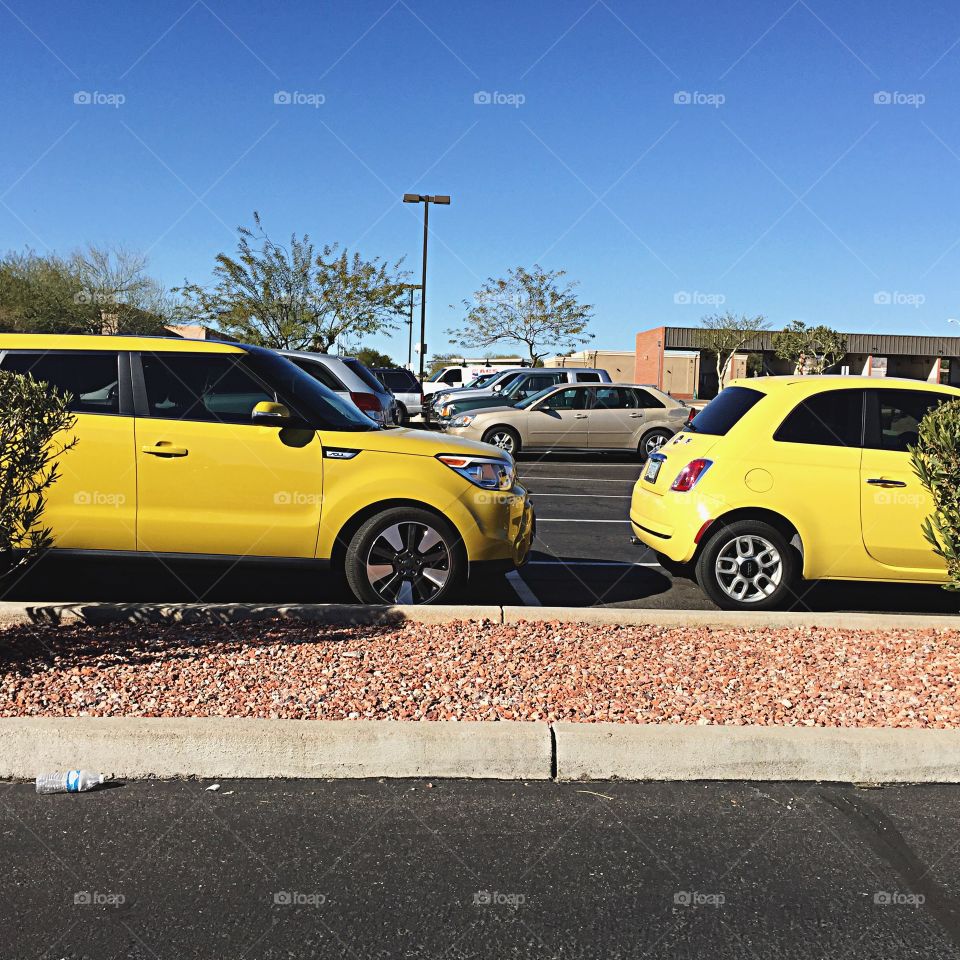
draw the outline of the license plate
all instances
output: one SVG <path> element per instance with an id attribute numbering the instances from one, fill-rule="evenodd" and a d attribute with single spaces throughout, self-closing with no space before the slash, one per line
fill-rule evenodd
<path id="1" fill-rule="evenodd" d="M 646 467 L 644 476 L 645 480 L 653 485 L 656 481 L 662 465 L 663 460 L 651 458 L 648 462 Z"/>

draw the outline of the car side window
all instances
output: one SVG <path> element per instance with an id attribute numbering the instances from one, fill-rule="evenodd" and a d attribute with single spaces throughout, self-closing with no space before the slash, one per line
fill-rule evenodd
<path id="1" fill-rule="evenodd" d="M 240 356 L 224 354 L 146 353 L 141 356 L 149 417 L 155 418 L 226 423 L 252 423 L 252 409 L 260 402 L 277 400 L 276 394 L 266 389 L 243 367 Z"/>
<path id="2" fill-rule="evenodd" d="M 860 389 L 828 390 L 801 401 L 786 418 L 774 434 L 774 441 L 830 446 L 857 447 L 862 446 L 863 426 L 863 407 L 865 391 Z"/>
<path id="3" fill-rule="evenodd" d="M 458 367 L 445 372 L 441 378 L 445 382 L 450 385 L 462 383 L 462 372 Z"/>
<path id="4" fill-rule="evenodd" d="M 540 405 L 549 407 L 556 410 L 585 410 L 588 405 L 588 391 L 580 389 L 571 388 L 559 391 L 547 397 Z"/>
<path id="5" fill-rule="evenodd" d="M 944 394 L 906 389 L 875 390 L 879 416 L 879 430 L 870 430 L 867 446 L 873 448 L 901 452 L 906 452 L 918 443 L 920 423 L 929 412 L 952 398 Z"/>
<path id="6" fill-rule="evenodd" d="M 664 409 L 665 405 L 661 400 L 646 390 L 640 389 L 636 389 L 632 391 L 637 397 L 639 407 L 647 409 Z"/>
<path id="7" fill-rule="evenodd" d="M 557 381 L 553 375 L 545 374 L 538 374 L 536 375 L 531 375 L 516 383 L 510 389 L 511 395 L 515 395 L 521 399 L 531 396 L 541 390 L 554 385 Z"/>
<path id="8" fill-rule="evenodd" d="M 9 352 L 4 356 L 2 370 L 32 375 L 35 380 L 48 383 L 59 391 L 69 393 L 72 397 L 71 409 L 76 413 L 119 414 L 119 394 L 118 353 L 76 351 L 61 353 L 35 352 Z"/>
<path id="9" fill-rule="evenodd" d="M 593 409 L 624 409 L 637 408 L 639 404 L 638 399 L 634 391 L 625 388 L 613 387 L 600 387 L 595 391 Z"/>
<path id="10" fill-rule="evenodd" d="M 303 358 L 291 357 L 290 359 L 301 369 L 322 384 L 335 392 L 344 392 L 345 388 L 343 384 L 333 375 L 325 365 L 317 361 L 310 360 Z"/>
<path id="11" fill-rule="evenodd" d="M 599 374 L 591 372 L 589 373 L 576 373 L 576 382 L 587 383 L 601 382 L 601 378 Z"/>

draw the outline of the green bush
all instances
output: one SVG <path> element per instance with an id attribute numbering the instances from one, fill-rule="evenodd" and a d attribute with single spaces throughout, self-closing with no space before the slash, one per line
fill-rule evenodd
<path id="1" fill-rule="evenodd" d="M 923 532 L 936 554 L 945 561 L 950 579 L 945 588 L 960 591 L 960 398 L 944 404 L 926 416 L 920 425 L 918 445 L 911 452 L 914 471 L 933 500 L 934 512 L 923 521 Z"/>
<path id="2" fill-rule="evenodd" d="M 11 570 L 30 562 L 53 544 L 52 531 L 42 525 L 47 490 L 58 480 L 59 458 L 76 444 L 76 438 L 65 435 L 74 427 L 75 419 L 69 408 L 71 398 L 28 376 L 12 373 L 0 373 L 0 575 L 9 574 Z"/>

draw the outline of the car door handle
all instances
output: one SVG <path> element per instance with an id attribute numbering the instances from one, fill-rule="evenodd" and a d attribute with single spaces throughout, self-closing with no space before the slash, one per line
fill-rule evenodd
<path id="1" fill-rule="evenodd" d="M 576 414 L 574 419 L 585 419 L 587 418 L 587 414 Z"/>
<path id="2" fill-rule="evenodd" d="M 161 441 L 154 445 L 146 445 L 141 447 L 142 453 L 162 457 L 184 457 L 188 455 L 188 449 L 184 447 L 175 446 L 166 441 Z"/>
<path id="3" fill-rule="evenodd" d="M 907 486 L 906 482 L 882 478 L 871 478 L 866 481 L 870 485 L 893 488 L 896 487 L 901 488 Z"/>
<path id="4" fill-rule="evenodd" d="M 629 414 L 630 418 L 642 418 L 643 414 L 639 413 L 633 413 Z"/>

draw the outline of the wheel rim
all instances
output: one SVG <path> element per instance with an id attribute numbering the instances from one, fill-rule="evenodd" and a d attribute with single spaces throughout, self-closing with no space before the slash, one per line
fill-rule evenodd
<path id="1" fill-rule="evenodd" d="M 644 445 L 644 450 L 647 455 L 658 452 L 666 442 L 668 438 L 665 434 L 655 434 L 647 438 Z"/>
<path id="2" fill-rule="evenodd" d="M 777 548 L 766 538 L 756 535 L 744 535 L 731 540 L 718 553 L 715 563 L 715 574 L 718 585 L 727 596 L 740 603 L 756 603 L 772 595 L 780 585 L 783 575 L 783 561 Z"/>
<path id="3" fill-rule="evenodd" d="M 496 431 L 490 435 L 488 442 L 497 447 L 511 454 L 514 450 L 515 442 L 513 435 L 506 431 Z"/>
<path id="4" fill-rule="evenodd" d="M 450 550 L 438 531 L 427 524 L 419 522 L 401 522 L 387 528 L 378 534 L 370 548 L 366 562 L 366 573 L 371 589 L 385 602 L 397 604 L 423 603 L 432 599 L 442 590 L 450 576 L 451 560 Z"/>

